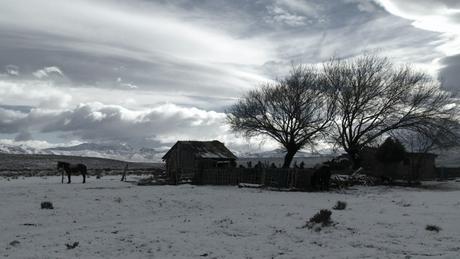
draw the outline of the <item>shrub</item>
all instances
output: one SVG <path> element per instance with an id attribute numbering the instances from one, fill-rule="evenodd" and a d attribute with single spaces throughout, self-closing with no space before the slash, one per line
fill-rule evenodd
<path id="1" fill-rule="evenodd" d="M 438 226 L 434 225 L 427 225 L 425 229 L 428 231 L 433 231 L 438 232 L 442 229 Z"/>
<path id="2" fill-rule="evenodd" d="M 335 210 L 342 210 L 346 209 L 347 205 L 347 203 L 343 201 L 337 201 L 336 205 L 332 208 Z"/>
<path id="3" fill-rule="evenodd" d="M 51 202 L 47 201 L 43 202 L 41 204 L 41 209 L 54 209 L 53 204 Z"/>
<path id="4" fill-rule="evenodd" d="M 67 243 L 65 244 L 67 248 L 68 249 L 72 249 L 76 248 L 79 244 L 79 242 L 75 242 L 72 244 Z"/>
<path id="5" fill-rule="evenodd" d="M 15 247 L 19 245 L 20 243 L 21 242 L 17 240 L 14 240 L 8 244 L 12 245 L 11 246 Z"/>
<path id="6" fill-rule="evenodd" d="M 322 209 L 312 217 L 310 218 L 308 223 L 313 224 L 321 224 L 324 228 L 324 226 L 328 226 L 332 223 L 331 216 L 332 212 L 331 211 L 326 209 Z"/>

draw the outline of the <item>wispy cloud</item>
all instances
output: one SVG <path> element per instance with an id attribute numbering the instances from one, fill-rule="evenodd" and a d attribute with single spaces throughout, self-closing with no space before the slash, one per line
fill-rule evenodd
<path id="1" fill-rule="evenodd" d="M 431 1 L 351 0 L 312 1 L 288 0 L 248 1 L 242 0 L 185 1 L 181 0 L 159 1 L 136 0 L 128 1 L 107 0 L 95 1 L 16 0 L 0 2 L 0 108 L 1 138 L 5 137 L 25 141 L 43 136 L 54 141 L 96 141 L 100 139 L 141 141 L 141 139 L 155 139 L 152 143 L 169 142 L 182 138 L 191 139 L 219 138 L 235 146 L 244 146 L 245 140 L 234 136 L 226 127 L 223 111 L 247 90 L 285 74 L 292 63 L 318 63 L 333 56 L 348 57 L 363 51 L 373 50 L 392 57 L 402 63 L 414 63 L 419 67 L 435 73 L 439 67 L 445 67 L 441 74 L 453 83 L 458 58 L 454 55 L 449 59 L 440 59 L 457 51 L 458 43 L 456 6 L 454 1 L 441 1 L 439 6 L 430 5 Z"/>
<path id="2" fill-rule="evenodd" d="M 34 76 L 39 79 L 48 78 L 54 75 L 60 76 L 64 76 L 63 72 L 59 68 L 55 66 L 50 66 L 52 67 L 45 67 L 34 72 L 33 73 Z"/>
<path id="3" fill-rule="evenodd" d="M 460 91 L 460 85 L 458 82 L 458 74 L 457 70 L 460 66 L 460 60 L 457 55 L 460 54 L 460 1 L 442 0 L 435 1 L 427 0 L 409 0 L 405 1 L 387 0 L 375 0 L 389 12 L 395 15 L 411 21 L 413 26 L 420 29 L 440 33 L 437 42 L 431 42 L 434 46 L 434 50 L 440 51 L 445 57 L 438 57 L 432 61 L 440 70 L 439 74 L 445 88 L 452 91 Z"/>

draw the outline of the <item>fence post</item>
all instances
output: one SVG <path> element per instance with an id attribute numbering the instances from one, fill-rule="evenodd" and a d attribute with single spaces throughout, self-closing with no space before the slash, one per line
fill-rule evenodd
<path id="1" fill-rule="evenodd" d="M 296 179 L 297 175 L 299 172 L 299 170 L 295 169 L 294 170 L 290 176 L 289 183 L 289 188 L 295 188 L 296 184 Z"/>
<path id="2" fill-rule="evenodd" d="M 265 186 L 266 182 L 265 184 L 266 176 L 266 172 L 265 168 L 262 168 L 261 181 L 261 185 L 264 186 Z"/>

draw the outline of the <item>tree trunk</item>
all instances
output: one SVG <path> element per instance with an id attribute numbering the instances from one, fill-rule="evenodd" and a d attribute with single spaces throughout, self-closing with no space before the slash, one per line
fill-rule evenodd
<path id="1" fill-rule="evenodd" d="M 287 152 L 285 156 L 284 161 L 283 168 L 289 168 L 292 161 L 294 157 L 294 156 L 298 150 L 296 149 L 287 149 Z"/>

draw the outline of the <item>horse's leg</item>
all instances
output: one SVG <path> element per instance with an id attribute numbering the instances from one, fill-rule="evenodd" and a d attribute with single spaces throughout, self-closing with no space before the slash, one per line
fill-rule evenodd
<path id="1" fill-rule="evenodd" d="M 67 173 L 68 177 L 68 184 L 72 183 L 71 182 L 71 174 L 70 169 Z"/>
<path id="2" fill-rule="evenodd" d="M 82 169 L 83 173 L 82 172 L 83 175 L 83 183 L 86 183 L 87 167 L 85 166 L 84 165 Z"/>
<path id="3" fill-rule="evenodd" d="M 61 169 L 61 184 L 63 184 L 64 180 L 64 172 L 65 174 L 64 170 Z"/>

